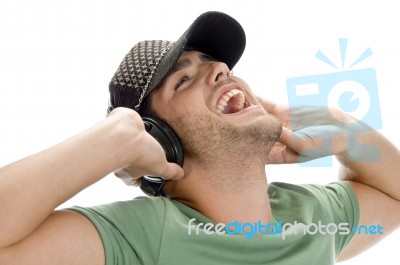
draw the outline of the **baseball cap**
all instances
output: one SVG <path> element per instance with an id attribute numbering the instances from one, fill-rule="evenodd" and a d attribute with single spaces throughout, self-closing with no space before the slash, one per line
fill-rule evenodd
<path id="1" fill-rule="evenodd" d="M 211 56 L 217 60 L 226 63 L 231 70 L 239 60 L 244 51 L 246 43 L 246 38 L 245 33 L 241 25 L 233 18 L 227 14 L 215 11 L 211 11 L 202 14 L 195 20 L 177 41 L 155 40 L 147 40 L 137 43 L 126 55 L 109 83 L 110 98 L 108 112 L 117 107 L 127 107 L 139 111 L 143 99 L 151 93 L 156 87 L 162 83 L 164 79 L 174 67 L 185 49 L 195 50 Z"/>

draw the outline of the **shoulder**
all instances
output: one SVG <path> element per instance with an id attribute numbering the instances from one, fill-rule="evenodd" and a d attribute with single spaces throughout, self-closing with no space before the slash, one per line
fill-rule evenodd
<path id="1" fill-rule="evenodd" d="M 168 208 L 172 207 L 173 203 L 168 198 L 152 197 L 143 197 L 145 196 L 126 201 L 120 201 L 107 204 L 90 207 L 80 207 L 78 206 L 68 209 L 82 214 L 93 223 L 99 233 L 103 243 L 106 254 L 107 264 L 111 264 L 113 261 L 118 260 L 125 264 L 135 264 L 140 262 L 140 258 L 146 260 L 148 264 L 156 264 L 160 249 L 160 244 L 163 233 L 167 212 L 169 212 Z"/>
<path id="2" fill-rule="evenodd" d="M 339 212 L 343 212 L 344 215 L 348 215 L 351 212 L 356 215 L 358 214 L 358 202 L 351 186 L 344 182 L 338 181 L 326 185 L 316 184 L 308 184 L 296 185 L 287 183 L 275 182 L 270 184 L 268 193 L 273 211 L 284 216 L 293 215 L 307 215 L 325 219 L 335 219 Z M 298 218 L 298 216 L 293 216 L 293 218 Z"/>
<path id="3" fill-rule="evenodd" d="M 97 223 L 107 222 L 108 223 L 118 224 L 118 226 L 132 226 L 133 222 L 137 224 L 145 222 L 150 225 L 158 226 L 164 219 L 168 205 L 172 204 L 168 198 L 140 196 L 128 201 L 118 201 L 107 204 L 89 207 L 84 207 L 76 206 L 68 209 L 79 212 L 89 218 L 92 222 Z"/>
<path id="4" fill-rule="evenodd" d="M 302 184 L 298 185 L 294 184 L 279 182 L 274 182 L 269 185 L 268 193 L 270 198 L 274 198 L 279 196 L 292 197 L 314 198 L 321 199 L 325 199 L 328 197 L 336 196 L 339 197 L 347 197 L 352 200 L 356 198 L 353 190 L 351 186 L 347 183 L 343 181 L 339 181 L 337 182 L 333 182 L 325 185 L 319 184 Z"/>

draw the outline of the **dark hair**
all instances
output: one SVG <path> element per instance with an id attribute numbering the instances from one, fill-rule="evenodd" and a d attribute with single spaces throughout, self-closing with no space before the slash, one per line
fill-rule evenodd
<path id="1" fill-rule="evenodd" d="M 151 95 L 152 93 L 148 95 L 143 99 L 143 100 L 140 107 L 139 112 L 140 116 L 143 117 L 151 117 L 158 118 L 157 116 L 152 109 Z"/>

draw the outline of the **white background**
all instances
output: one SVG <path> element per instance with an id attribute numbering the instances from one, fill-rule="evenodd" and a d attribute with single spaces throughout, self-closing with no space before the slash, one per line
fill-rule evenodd
<path id="1" fill-rule="evenodd" d="M 211 10 L 224 11 L 236 18 L 247 31 L 247 48 L 234 73 L 247 81 L 258 95 L 282 103 L 286 102 L 286 78 L 339 71 L 313 58 L 319 48 L 336 64 L 340 64 L 338 38 L 348 37 L 348 61 L 352 61 L 369 46 L 375 54 L 353 69 L 376 68 L 383 123 L 382 132 L 399 147 L 398 102 L 398 81 L 400 70 L 400 43 L 399 32 L 400 18 L 396 1 L 215 1 L 177 1 L 71 0 L 67 1 L 1 0 L 0 5 L 0 112 L 1 118 L 0 141 L 0 165 L 4 165 L 53 145 L 87 128 L 105 117 L 108 98 L 108 83 L 123 57 L 136 42 L 146 39 L 159 39 L 176 40 L 196 17 L 203 12 Z M 132 198 L 141 194 L 138 189 L 124 186 L 122 182 L 110 175 L 64 204 L 63 207 L 79 204 L 87 206 Z M 273 166 L 267 169 L 269 181 L 283 181 L 297 183 L 327 183 L 336 179 L 337 163 L 331 168 L 301 168 L 297 165 L 287 166 Z M 396 245 L 400 239 L 400 231 L 396 231 L 379 245 L 345 264 L 400 264 Z"/>

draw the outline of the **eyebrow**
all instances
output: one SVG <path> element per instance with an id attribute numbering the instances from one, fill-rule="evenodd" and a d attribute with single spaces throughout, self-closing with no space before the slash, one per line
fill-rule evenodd
<path id="1" fill-rule="evenodd" d="M 187 58 L 180 60 L 171 71 L 168 76 L 170 76 L 177 72 L 186 68 L 192 65 L 192 61 Z"/>

